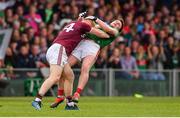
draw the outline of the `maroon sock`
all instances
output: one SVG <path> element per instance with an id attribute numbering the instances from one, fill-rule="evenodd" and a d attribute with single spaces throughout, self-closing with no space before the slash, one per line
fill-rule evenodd
<path id="1" fill-rule="evenodd" d="M 82 90 L 81 88 L 77 88 L 76 92 L 80 94 L 81 94 Z"/>
<path id="2" fill-rule="evenodd" d="M 62 89 L 58 89 L 58 96 L 63 96 L 64 94 L 64 90 Z"/>
<path id="3" fill-rule="evenodd" d="M 66 99 L 67 99 L 67 103 L 72 101 L 72 96 L 67 96 Z"/>
<path id="4" fill-rule="evenodd" d="M 40 99 L 42 99 L 42 96 L 38 93 L 36 97 Z"/>

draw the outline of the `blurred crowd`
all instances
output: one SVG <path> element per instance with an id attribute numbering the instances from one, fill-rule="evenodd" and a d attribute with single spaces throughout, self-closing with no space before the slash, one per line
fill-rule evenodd
<path id="1" fill-rule="evenodd" d="M 45 55 L 48 48 L 57 34 L 66 23 L 72 20 L 76 20 L 79 13 L 88 10 L 88 15 L 94 15 L 107 23 L 109 23 L 118 18 L 124 18 L 125 24 L 120 36 L 110 45 L 102 49 L 98 58 L 95 64 L 95 68 L 113 68 L 129 70 L 136 70 L 155 69 L 159 70 L 166 69 L 180 69 L 180 4 L 179 0 L 15 0 L 17 1 L 9 0 L 0 0 L 0 29 L 13 28 L 13 32 L 9 46 L 6 51 L 5 59 L 0 61 L 0 68 L 4 67 L 7 68 L 39 68 L 48 66 Z M 135 77 L 139 76 L 138 71 L 134 71 L 129 73 Z"/>

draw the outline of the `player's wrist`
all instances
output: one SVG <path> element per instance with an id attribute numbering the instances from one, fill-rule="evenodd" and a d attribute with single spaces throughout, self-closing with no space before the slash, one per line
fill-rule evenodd
<path id="1" fill-rule="evenodd" d="M 84 19 L 89 20 L 91 20 L 95 22 L 96 22 L 97 18 L 96 16 L 89 16 Z"/>
<path id="2" fill-rule="evenodd" d="M 100 19 L 96 17 L 95 23 L 96 21 L 97 23 L 100 22 Z"/>

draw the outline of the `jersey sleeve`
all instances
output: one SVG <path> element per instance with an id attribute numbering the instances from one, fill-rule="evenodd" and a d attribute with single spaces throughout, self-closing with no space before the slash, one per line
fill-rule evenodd
<path id="1" fill-rule="evenodd" d="M 81 22 L 81 26 L 80 24 L 81 28 L 81 32 L 86 33 L 86 32 L 90 32 L 91 28 L 88 24 Z"/>

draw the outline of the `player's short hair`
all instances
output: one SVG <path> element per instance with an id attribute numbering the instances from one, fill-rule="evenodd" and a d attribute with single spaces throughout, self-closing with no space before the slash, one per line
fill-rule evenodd
<path id="1" fill-rule="evenodd" d="M 117 19 L 120 21 L 122 25 L 120 29 L 119 30 L 120 33 L 123 29 L 124 25 L 124 21 L 121 17 L 120 19 Z"/>

